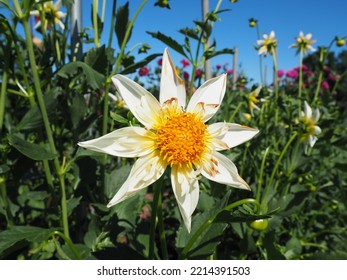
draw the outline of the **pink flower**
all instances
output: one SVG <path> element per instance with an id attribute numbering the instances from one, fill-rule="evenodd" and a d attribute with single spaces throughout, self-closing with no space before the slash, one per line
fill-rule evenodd
<path id="1" fill-rule="evenodd" d="M 195 74 L 196 78 L 198 78 L 202 75 L 202 71 L 199 67 L 197 70 L 196 68 Z"/>
<path id="2" fill-rule="evenodd" d="M 148 76 L 149 72 L 149 68 L 145 66 L 144 66 L 140 68 L 138 73 L 140 73 L 138 74 L 142 77 L 143 76 Z"/>
<path id="3" fill-rule="evenodd" d="M 227 72 L 228 73 L 226 74 L 233 75 L 233 69 L 228 69 Z"/>
<path id="4" fill-rule="evenodd" d="M 189 80 L 190 76 L 188 72 L 184 71 L 183 74 L 185 80 Z"/>
<path id="5" fill-rule="evenodd" d="M 189 66 L 190 64 L 190 63 L 187 59 L 183 59 L 180 61 L 183 67 L 184 68 Z"/>
<path id="6" fill-rule="evenodd" d="M 291 70 L 287 71 L 286 76 L 290 78 L 296 79 L 297 78 L 299 73 L 298 72 L 296 69 Z"/>
<path id="7" fill-rule="evenodd" d="M 217 64 L 216 67 L 217 70 L 221 69 L 222 66 L 219 64 Z"/>
<path id="8" fill-rule="evenodd" d="M 162 66 L 162 59 L 159 59 L 157 62 L 158 65 L 161 66 Z"/>
<path id="9" fill-rule="evenodd" d="M 312 76 L 313 74 L 314 73 L 310 70 L 306 70 L 308 71 L 305 71 L 305 74 L 308 76 Z"/>
<path id="10" fill-rule="evenodd" d="M 329 84 L 325 81 L 324 80 L 321 84 L 321 88 L 324 89 L 329 89 Z"/>
<path id="11" fill-rule="evenodd" d="M 284 70 L 278 70 L 277 72 L 277 76 L 280 78 L 284 76 L 285 72 Z"/>

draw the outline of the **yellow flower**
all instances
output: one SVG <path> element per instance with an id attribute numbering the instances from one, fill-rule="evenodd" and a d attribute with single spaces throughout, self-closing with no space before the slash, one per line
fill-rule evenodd
<path id="1" fill-rule="evenodd" d="M 315 50 L 312 46 L 312 44 L 316 42 L 316 40 L 311 40 L 313 34 L 309 33 L 305 36 L 303 32 L 302 31 L 299 33 L 299 37 L 296 38 L 296 43 L 290 46 L 290 48 L 298 48 L 297 53 L 301 52 L 304 54 L 306 54 L 307 50 L 315 51 Z"/>
<path id="2" fill-rule="evenodd" d="M 48 1 L 41 4 L 39 5 L 42 5 L 40 9 L 32 11 L 30 11 L 30 15 L 37 17 L 39 19 L 34 28 L 35 29 L 39 28 L 41 25 L 41 15 L 42 15 L 44 22 L 44 26 L 45 30 L 49 27 L 53 27 L 53 24 L 58 24 L 62 30 L 63 29 L 66 28 L 65 27 L 62 21 L 60 20 L 66 17 L 66 13 L 59 11 L 60 8 L 62 4 L 62 0 L 58 0 L 54 5 L 52 1 Z"/>
<path id="3" fill-rule="evenodd" d="M 271 31 L 269 35 L 265 34 L 263 34 L 263 40 L 257 40 L 257 44 L 259 45 L 258 54 L 260 55 L 264 53 L 264 56 L 267 56 L 267 54 L 273 54 L 277 46 L 277 41 L 275 38 L 275 32 L 273 31 Z"/>
<path id="4" fill-rule="evenodd" d="M 341 47 L 345 45 L 346 43 L 345 38 L 347 37 L 340 38 L 336 36 L 336 38 L 335 36 L 336 46 Z"/>
<path id="5" fill-rule="evenodd" d="M 199 185 L 198 181 L 200 174 L 209 179 L 225 185 L 243 189 L 251 189 L 248 185 L 239 175 L 236 167 L 230 159 L 219 152 L 234 147 L 252 138 L 257 134 L 259 130 L 236 124 L 220 122 L 209 125 L 205 124 L 218 110 L 225 94 L 227 78 L 224 74 L 206 81 L 201 87 L 197 89 L 186 107 L 186 95 L 184 81 L 178 76 L 174 65 L 166 49 L 163 54 L 159 101 L 145 89 L 133 81 L 122 75 L 113 75 L 112 80 L 118 91 L 133 114 L 144 127 L 127 127 L 119 129 L 96 139 L 78 143 L 82 147 L 120 157 L 138 158 L 134 164 L 126 181 L 108 204 L 108 208 L 130 197 L 153 183 L 161 177 L 167 168 L 171 169 L 171 184 L 186 228 L 190 231 L 191 225 L 191 217 L 197 205 L 199 198 Z"/>

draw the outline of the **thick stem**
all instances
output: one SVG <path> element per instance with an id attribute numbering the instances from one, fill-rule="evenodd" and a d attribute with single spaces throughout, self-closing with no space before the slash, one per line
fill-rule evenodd
<path id="1" fill-rule="evenodd" d="M 158 204 L 161 193 L 161 185 L 157 180 L 157 182 L 153 184 L 154 197 L 153 198 L 151 213 L 151 219 L 150 230 L 149 235 L 150 233 L 149 240 L 149 248 L 148 259 L 153 260 L 154 258 L 155 238 L 155 232 L 158 221 L 158 216 L 157 218 L 158 210 L 157 212 L 158 206 Z"/>
<path id="2" fill-rule="evenodd" d="M 21 17 L 21 19 L 24 29 L 27 48 L 31 68 L 33 77 L 35 90 L 45 129 L 50 149 L 53 154 L 57 155 L 57 151 L 55 145 L 51 128 L 47 112 L 44 101 L 40 83 L 40 79 L 37 71 L 37 67 L 34 54 L 33 47 L 32 39 L 27 18 L 28 17 Z M 61 188 L 62 196 L 61 205 L 62 203 L 62 209 L 63 217 L 62 215 L 64 230 L 64 234 L 69 238 L 69 232 L 67 219 L 67 215 L 63 215 L 66 213 L 66 205 L 65 188 L 64 177 L 61 173 L 58 157 L 55 157 L 54 162 L 55 169 L 59 179 Z M 19 7 L 18 1 L 19 0 L 14 0 L 15 5 Z M 19 14 L 23 12 L 19 9 L 17 12 Z"/>

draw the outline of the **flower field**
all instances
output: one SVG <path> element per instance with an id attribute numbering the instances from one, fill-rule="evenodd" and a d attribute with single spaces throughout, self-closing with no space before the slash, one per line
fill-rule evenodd
<path id="1" fill-rule="evenodd" d="M 104 13 L 100 14 L 97 7 L 106 1 L 92 0 L 91 26 L 70 26 L 78 0 L 38 1 L 0 0 L 0 23 L 0 259 L 61 260 L 149 259 L 274 260 L 347 259 L 346 225 L 347 217 L 347 52 L 344 34 L 332 35 L 330 46 L 319 46 L 313 34 L 299 31 L 291 46 L 298 67 L 283 70 L 278 62 L 278 39 L 275 32 L 260 34 L 261 22 L 251 17 L 248 23 L 255 31 L 254 67 L 259 69 L 260 81 L 256 82 L 233 64 L 213 64 L 213 58 L 224 55 L 237 61 L 237 48 L 218 49 L 213 39 L 213 26 L 229 11 L 220 9 L 221 0 L 201 21 L 193 21 L 190 27 L 180 27 L 178 40 L 159 32 L 147 32 L 153 41 L 161 41 L 163 53 L 151 53 L 150 42 L 129 46 L 135 21 L 145 5 L 152 5 L 154 9 L 169 9 L 176 1 L 112 2 L 111 26 L 104 25 Z M 271 77 L 266 74 L 262 63 L 265 58 L 272 62 Z M 100 39 L 103 32 L 110 35 L 106 44 Z M 332 45 L 340 48 L 337 54 L 331 51 Z M 172 58 L 173 52 L 181 57 L 177 62 Z M 233 6 L 238 1 L 226 1 Z"/>

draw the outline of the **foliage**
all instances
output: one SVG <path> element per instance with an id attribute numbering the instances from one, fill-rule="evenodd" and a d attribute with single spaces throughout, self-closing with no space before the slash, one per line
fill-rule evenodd
<path id="1" fill-rule="evenodd" d="M 323 47 L 316 52 L 304 58 L 299 77 L 277 77 L 272 85 L 263 85 L 257 96 L 251 94 L 259 86 L 247 83 L 247 77 L 235 70 L 229 77 L 225 99 L 213 122 L 224 121 L 239 123 L 258 128 L 261 132 L 253 140 L 231 150 L 226 154 L 237 164 L 240 174 L 251 187 L 251 192 L 233 189 L 204 179 L 200 180 L 200 199 L 192 220 L 192 229 L 189 234 L 182 223 L 167 173 L 161 180 L 158 212 L 154 213 L 154 185 L 114 207 L 106 208 L 107 203 L 115 194 L 129 174 L 133 160 L 110 157 L 77 147 L 77 141 L 95 138 L 115 129 L 139 124 L 111 85 L 111 78 L 115 73 L 133 74 L 136 80 L 157 96 L 159 91 L 160 63 L 153 70 L 147 65 L 161 54 L 150 54 L 139 60 L 128 45 L 136 18 L 147 1 L 135 7 L 129 1 L 119 7 L 113 6 L 112 26 L 106 26 L 93 5 L 92 26 L 85 28 L 79 35 L 78 41 L 91 47 L 80 56 L 68 48 L 67 37 L 69 30 L 67 15 L 64 30 L 54 25 L 46 30 L 42 28 L 32 35 L 29 27 L 30 11 L 37 9 L 42 3 L 14 0 L 13 5 L 1 0 L 2 6 L 11 16 L 0 15 L 0 65 L 1 81 L 0 104 L 0 259 L 147 259 L 151 257 L 161 259 L 347 259 L 345 222 L 347 218 L 346 171 L 347 154 L 346 67 L 346 49 L 336 56 Z M 179 30 L 184 39 L 182 44 L 161 32 L 147 31 L 150 35 L 181 55 L 190 63 L 177 68 L 190 94 L 204 81 L 203 70 L 205 60 L 221 54 L 233 55 L 233 49 L 216 50 L 216 41 L 208 46 L 207 41 L 212 36 L 213 26 L 223 11 L 218 6 L 202 21 L 194 21 L 195 28 L 186 27 Z M 322 129 L 313 148 L 299 139 L 305 128 L 299 119 L 305 101 L 322 113 L 317 125 Z M 100 37 L 106 28 L 110 28 L 110 44 L 100 45 Z M 156 214 L 163 222 L 163 228 L 157 227 L 151 236 L 151 224 L 156 221 Z M 214 67 L 213 75 L 228 71 L 227 66 Z M 148 44 L 139 44 L 138 53 L 146 53 L 150 48 Z M 166 1 L 156 1 L 156 7 L 171 8 Z M 325 79 L 330 84 L 327 88 L 320 87 Z M 73 1 L 64 1 L 67 8 Z M 112 46 L 114 35 L 118 41 Z M 276 58 L 273 68 L 277 71 Z"/>

